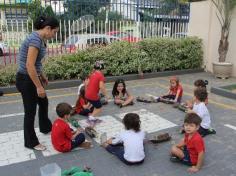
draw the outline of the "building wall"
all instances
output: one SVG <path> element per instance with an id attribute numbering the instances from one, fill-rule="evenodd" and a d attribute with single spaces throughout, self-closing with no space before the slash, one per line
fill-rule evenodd
<path id="1" fill-rule="evenodd" d="M 190 12 L 189 35 L 190 36 L 196 36 L 200 37 L 203 41 L 204 59 L 203 67 L 204 67 L 206 71 L 212 72 L 212 63 L 214 62 L 218 62 L 218 48 L 220 37 L 221 27 L 216 14 L 217 11 L 214 5 L 211 1 L 212 0 L 206 0 L 208 1 L 197 2 L 191 3 Z M 231 29 L 229 39 L 229 50 L 228 52 L 226 61 L 230 62 L 234 64 L 232 76 L 236 77 L 236 53 L 235 55 L 236 49 L 236 33 L 232 31 L 236 31 L 236 9 L 235 9 L 231 26 Z"/>

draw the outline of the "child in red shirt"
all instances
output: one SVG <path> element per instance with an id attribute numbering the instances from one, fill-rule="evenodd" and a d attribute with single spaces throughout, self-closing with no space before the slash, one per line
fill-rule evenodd
<path id="1" fill-rule="evenodd" d="M 198 132 L 199 126 L 200 128 L 201 119 L 198 115 L 194 113 L 191 113 L 186 115 L 184 122 L 185 135 L 183 139 L 179 142 L 179 144 L 172 146 L 171 151 L 171 156 L 170 160 L 174 162 L 176 161 L 180 161 L 184 164 L 191 166 L 188 170 L 189 172 L 194 173 L 199 171 L 202 166 L 204 158 L 205 150 L 205 145 L 203 139 L 199 133 Z"/>
<path id="2" fill-rule="evenodd" d="M 56 110 L 58 117 L 54 122 L 52 126 L 51 137 L 51 139 L 53 146 L 57 151 L 62 152 L 68 152 L 82 144 L 85 140 L 85 136 L 81 131 L 80 129 L 73 131 L 69 126 L 67 122 L 67 121 L 70 117 L 70 113 L 72 109 L 72 108 L 69 104 L 65 103 L 61 103 L 57 105 Z M 87 142 L 85 142 L 88 146 L 92 144 L 88 142 Z"/>
<path id="3" fill-rule="evenodd" d="M 167 95 L 162 96 L 161 95 L 160 100 L 165 99 L 169 99 L 175 101 L 173 102 L 177 102 L 180 103 L 182 98 L 183 93 L 183 89 L 180 83 L 179 84 L 179 80 L 178 77 L 174 76 L 170 78 L 170 87 L 168 92 Z"/>
<path id="4" fill-rule="evenodd" d="M 85 98 L 89 101 L 87 102 L 91 103 L 94 108 L 94 109 L 91 115 L 89 115 L 89 122 L 97 122 L 102 121 L 94 117 L 101 113 L 102 104 L 101 103 L 99 95 L 99 91 L 101 90 L 101 93 L 105 96 L 106 102 L 108 98 L 107 93 L 105 86 L 105 78 L 102 72 L 103 69 L 104 71 L 104 65 L 102 61 L 96 61 L 94 67 L 94 69 L 89 77 L 89 81 L 87 86 L 85 90 Z"/>
<path id="5" fill-rule="evenodd" d="M 88 116 L 91 112 L 92 114 L 93 109 L 92 105 L 86 100 L 85 95 L 85 86 L 83 86 L 80 88 L 80 92 L 79 97 L 76 103 L 76 108 L 75 106 L 76 113 L 80 114 L 81 115 Z"/>

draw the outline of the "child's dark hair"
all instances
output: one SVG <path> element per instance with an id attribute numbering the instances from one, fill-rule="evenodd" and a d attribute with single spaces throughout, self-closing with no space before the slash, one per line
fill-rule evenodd
<path id="1" fill-rule="evenodd" d="M 207 84 L 208 86 L 208 81 L 206 80 L 199 79 L 194 82 L 194 86 L 198 87 L 202 87 L 206 88 Z"/>
<path id="2" fill-rule="evenodd" d="M 141 124 L 140 120 L 139 115 L 135 113 L 128 113 L 124 116 L 123 120 L 123 124 L 124 124 L 126 129 L 128 130 L 132 129 L 136 132 L 140 131 L 140 122 Z"/>
<path id="3" fill-rule="evenodd" d="M 72 110 L 72 106 L 67 103 L 63 102 L 64 103 L 59 103 L 56 108 L 56 112 L 59 117 L 62 118 L 66 115 L 69 115 L 70 114 Z"/>
<path id="4" fill-rule="evenodd" d="M 207 98 L 208 96 L 207 89 L 202 87 L 198 87 L 198 88 L 194 90 L 194 95 L 200 102 L 204 102 Z"/>
<path id="5" fill-rule="evenodd" d="M 43 29 L 44 27 L 49 26 L 52 28 L 50 29 L 54 29 L 58 27 L 59 27 L 59 21 L 54 17 L 47 17 L 41 16 L 37 18 L 34 23 L 34 28 L 37 30 Z"/>
<path id="6" fill-rule="evenodd" d="M 85 86 L 82 86 L 80 89 L 80 96 L 79 94 L 80 97 L 85 98 Z"/>
<path id="7" fill-rule="evenodd" d="M 197 126 L 199 126 L 200 125 L 202 120 L 201 119 L 196 113 L 187 113 L 185 117 L 184 123 L 191 124 L 192 123 L 196 125 Z"/>
<path id="8" fill-rule="evenodd" d="M 89 74 L 87 73 L 81 73 L 79 77 L 82 81 L 84 81 L 89 78 Z"/>
<path id="9" fill-rule="evenodd" d="M 122 79 L 117 79 L 114 84 L 112 92 L 113 97 L 117 96 L 119 93 L 117 90 L 118 85 L 121 83 L 122 83 L 124 88 L 123 88 L 122 92 L 123 96 L 126 92 L 126 85 L 124 80 Z"/>
<path id="10" fill-rule="evenodd" d="M 100 60 L 96 61 L 94 65 L 94 69 L 98 70 L 102 70 L 106 67 L 104 67 L 104 62 Z"/>

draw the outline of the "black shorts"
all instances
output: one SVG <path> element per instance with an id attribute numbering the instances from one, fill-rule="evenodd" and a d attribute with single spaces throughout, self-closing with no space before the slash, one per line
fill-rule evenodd
<path id="1" fill-rule="evenodd" d="M 89 103 L 91 103 L 92 104 L 94 108 L 99 109 L 102 107 L 101 101 L 99 100 L 91 100 L 87 99 Z"/>

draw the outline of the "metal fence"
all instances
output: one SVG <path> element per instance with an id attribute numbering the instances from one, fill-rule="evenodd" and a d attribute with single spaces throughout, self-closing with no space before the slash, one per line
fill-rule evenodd
<path id="1" fill-rule="evenodd" d="M 11 47 L 6 48 L 2 51 L 3 55 L 3 59 L 2 64 L 14 63 L 17 59 L 16 56 L 19 50 L 20 45 L 27 35 L 33 31 L 33 20 L 28 17 L 34 18 L 31 14 L 40 15 L 37 13 L 46 13 L 57 16 L 60 20 L 60 29 L 56 36 L 56 38 L 48 42 L 48 56 L 58 55 L 62 53 L 70 53 L 75 52 L 79 49 L 83 49 L 95 44 L 109 44 L 115 40 L 120 41 L 124 40 L 130 42 L 136 42 L 146 38 L 163 37 L 180 38 L 187 37 L 189 17 L 189 4 L 184 4 L 172 3 L 166 4 L 165 1 L 155 0 L 137 0 L 133 1 L 129 0 L 86 0 L 88 1 L 80 0 L 55 1 L 51 0 L 39 1 L 41 5 L 37 7 L 34 13 L 32 11 L 32 1 L 30 4 L 29 2 L 22 4 L 23 0 L 19 0 L 21 6 L 15 9 L 13 3 L 9 6 L 5 6 L 4 10 L 8 12 L 8 16 L 5 12 L 5 19 L 1 18 L 1 34 L 3 42 L 7 43 Z M 27 15 L 27 18 L 24 17 L 23 12 Z M 98 5 L 95 9 L 93 5 Z M 9 7 L 11 7 L 11 16 Z M 18 15 L 19 12 L 23 14 Z"/>

